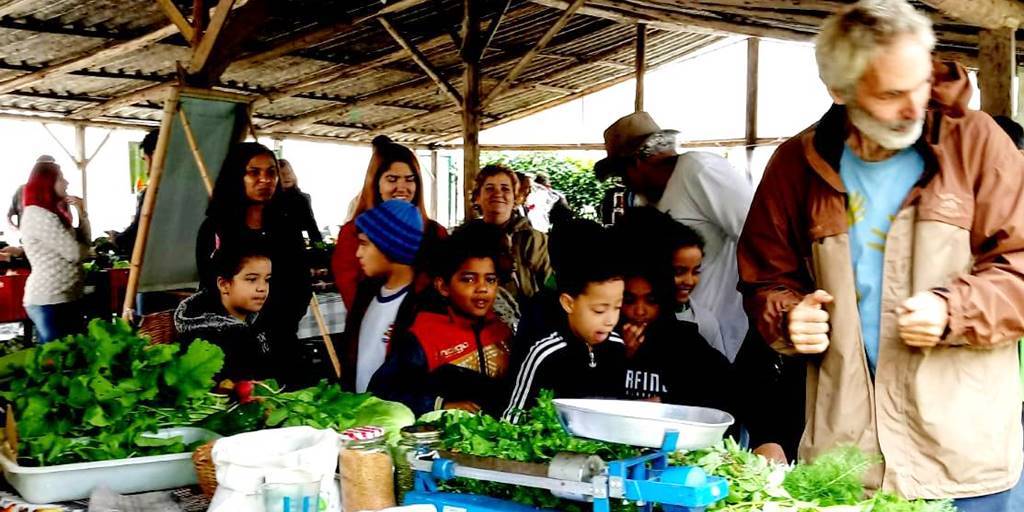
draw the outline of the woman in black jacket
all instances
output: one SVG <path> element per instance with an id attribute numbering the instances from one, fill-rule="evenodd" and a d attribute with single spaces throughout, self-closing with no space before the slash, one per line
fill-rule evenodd
<path id="1" fill-rule="evenodd" d="M 210 261 L 218 247 L 227 244 L 250 243 L 255 241 L 268 247 L 274 271 L 273 289 L 261 315 L 278 354 L 296 355 L 297 349 L 296 333 L 299 321 L 305 315 L 311 296 L 310 274 L 304 251 L 304 243 L 298 223 L 290 217 L 289 211 L 281 205 L 278 161 L 270 149 L 258 143 L 238 143 L 231 148 L 222 166 L 207 211 L 207 218 L 200 227 L 196 247 L 196 258 L 200 276 L 201 289 L 216 289 L 215 277 Z"/>
<path id="2" fill-rule="evenodd" d="M 289 161 L 284 159 L 279 159 L 279 165 L 281 189 L 281 197 L 289 214 L 298 224 L 301 233 L 303 230 L 311 243 L 322 242 L 322 236 L 312 210 L 310 195 L 299 188 L 297 177 Z"/>

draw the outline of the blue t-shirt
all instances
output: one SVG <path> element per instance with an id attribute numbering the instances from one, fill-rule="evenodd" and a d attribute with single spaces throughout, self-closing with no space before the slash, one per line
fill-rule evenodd
<path id="1" fill-rule="evenodd" d="M 847 210 L 852 259 L 854 270 L 860 320 L 868 362 L 873 375 L 877 365 L 879 346 L 884 255 L 887 233 L 905 198 L 923 173 L 924 160 L 914 148 L 907 148 L 886 160 L 878 162 L 865 162 L 846 146 L 840 162 L 840 175 L 848 194 Z"/>

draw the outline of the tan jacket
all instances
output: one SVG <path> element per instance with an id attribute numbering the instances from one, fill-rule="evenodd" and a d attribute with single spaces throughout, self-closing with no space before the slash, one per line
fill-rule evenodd
<path id="1" fill-rule="evenodd" d="M 831 317 L 830 347 L 823 355 L 809 358 L 806 423 L 799 456 L 808 460 L 837 446 L 853 444 L 870 453 L 881 453 L 886 461 L 867 475 L 865 484 L 915 498 L 955 498 L 990 494 L 1012 488 L 1022 471 L 1021 393 L 1015 341 L 1024 334 L 1024 158 L 987 114 L 954 108 L 931 108 L 922 139 L 915 145 L 926 161 L 924 176 L 907 197 L 888 234 L 885 247 L 880 350 L 875 380 L 870 377 L 860 326 L 849 241 L 845 191 L 837 169 L 848 126 L 844 107 L 835 106 L 817 125 L 782 145 L 773 157 L 756 194 L 738 248 L 741 287 L 748 313 L 766 340 L 781 353 L 793 353 L 785 328 L 786 314 L 806 294 L 820 287 L 836 297 L 827 309 Z M 948 299 L 950 331 L 938 347 L 923 350 L 907 347 L 898 337 L 895 310 L 904 299 L 929 289 Z M 953 69 L 954 78 L 965 79 L 963 69 Z"/>

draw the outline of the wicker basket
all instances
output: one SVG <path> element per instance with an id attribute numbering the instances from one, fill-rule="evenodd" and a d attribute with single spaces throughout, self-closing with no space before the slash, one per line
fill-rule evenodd
<path id="1" fill-rule="evenodd" d="M 211 441 L 201 446 L 193 452 L 192 457 L 193 464 L 198 478 L 198 484 L 206 497 L 212 499 L 217 489 L 216 470 L 214 462 L 212 458 L 212 451 L 215 441 Z"/>
<path id="2" fill-rule="evenodd" d="M 177 334 L 174 324 L 174 310 L 168 310 L 144 316 L 139 326 L 138 334 L 150 337 L 152 344 L 166 344 L 174 342 Z"/>

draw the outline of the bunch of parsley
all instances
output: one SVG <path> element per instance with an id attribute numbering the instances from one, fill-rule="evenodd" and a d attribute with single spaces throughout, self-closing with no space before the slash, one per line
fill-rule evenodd
<path id="1" fill-rule="evenodd" d="M 121 321 L 113 323 L 96 319 L 90 322 L 87 332 L 44 344 L 30 350 L 22 366 L 15 368 L 9 378 L 0 385 L 0 395 L 13 404 L 18 426 L 20 463 L 43 466 L 68 463 L 97 461 L 187 451 L 181 437 L 162 439 L 144 435 L 165 427 L 190 425 L 226 405 L 226 398 L 209 394 L 214 385 L 213 377 L 223 366 L 224 355 L 220 348 L 202 340 L 194 341 L 183 353 L 178 345 L 149 345 L 148 340 L 137 336 L 129 325 Z"/>

